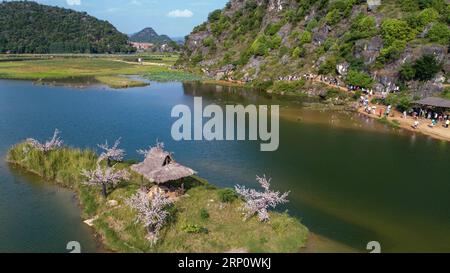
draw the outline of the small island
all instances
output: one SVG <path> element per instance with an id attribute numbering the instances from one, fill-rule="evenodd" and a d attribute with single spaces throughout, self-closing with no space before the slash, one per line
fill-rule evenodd
<path id="1" fill-rule="evenodd" d="M 263 192 L 239 186 L 234 189 L 219 189 L 198 176 L 189 168 L 175 162 L 171 154 L 164 151 L 163 145 L 159 143 L 154 147 L 140 151 L 146 158 L 141 164 L 136 161 L 123 161 L 124 150 L 118 148 L 119 140 L 110 148 L 107 143 L 99 146 L 104 152 L 99 156 L 92 150 L 84 150 L 63 146 L 59 136 L 59 131 L 55 131 L 53 138 L 43 144 L 33 139 L 29 139 L 11 148 L 7 156 L 7 161 L 58 185 L 72 189 L 78 196 L 82 210 L 82 217 L 94 230 L 108 251 L 134 253 L 173 253 L 186 252 L 195 253 L 254 252 L 258 253 L 275 252 L 281 253 L 298 252 L 306 246 L 309 230 L 296 219 L 285 213 L 267 211 L 269 204 L 249 205 L 248 198 L 265 198 L 278 204 L 287 202 L 286 198 L 288 193 L 282 194 L 270 190 L 270 179 L 258 177 L 258 181 L 263 188 Z M 160 222 L 145 217 L 153 214 L 158 210 L 157 217 L 163 216 Z M 98 185 L 103 187 L 92 187 Z"/>

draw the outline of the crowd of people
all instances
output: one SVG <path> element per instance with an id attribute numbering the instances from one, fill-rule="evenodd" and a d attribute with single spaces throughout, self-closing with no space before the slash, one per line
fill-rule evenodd
<path id="1" fill-rule="evenodd" d="M 420 124 L 419 119 L 420 118 L 428 120 L 432 122 L 428 125 L 431 128 L 433 128 L 440 125 L 441 123 L 444 128 L 449 128 L 450 124 L 450 116 L 444 112 L 431 109 L 413 108 L 409 113 L 415 120 L 413 127 L 417 129 Z M 405 110 L 404 114 L 405 118 L 408 114 Z"/>
<path id="2" fill-rule="evenodd" d="M 333 77 L 325 76 L 321 75 L 319 81 L 320 79 L 320 82 L 326 83 L 333 86 L 340 87 L 341 85 L 341 80 L 337 78 Z"/>
<path id="3" fill-rule="evenodd" d="M 279 81 L 297 81 L 303 79 L 307 80 L 308 81 L 313 81 L 325 83 L 329 85 L 337 87 L 341 87 L 342 86 L 342 82 L 339 78 L 328 76 L 318 75 L 311 73 L 306 73 L 301 76 L 295 75 L 281 76 L 276 79 Z"/>
<path id="4" fill-rule="evenodd" d="M 409 115 L 415 120 L 412 126 L 414 129 L 418 129 L 420 125 L 420 119 L 425 119 L 431 122 L 428 126 L 431 128 L 441 125 L 445 128 L 449 128 L 450 124 L 450 115 L 442 111 L 434 109 L 413 108 L 408 111 L 404 111 L 402 114 L 402 118 L 406 119 Z M 359 102 L 362 107 L 364 107 L 364 111 L 368 114 L 377 115 L 381 118 L 382 117 L 389 117 L 393 110 L 392 105 L 387 105 L 389 106 L 379 108 L 375 105 L 371 105 L 369 100 L 370 98 L 370 93 L 361 96 Z"/>
<path id="5" fill-rule="evenodd" d="M 432 122 L 427 126 L 433 128 L 441 124 L 445 128 L 449 128 L 450 124 L 450 115 L 445 113 L 444 111 L 430 109 L 414 108 L 402 113 L 402 118 L 406 119 L 409 115 L 414 118 L 413 128 L 416 129 L 420 126 L 420 119 L 426 119 Z M 349 92 L 361 91 L 363 94 L 360 98 L 360 105 L 364 107 L 364 111 L 368 114 L 376 115 L 380 117 L 388 117 L 393 113 L 393 109 L 392 105 L 384 106 L 378 106 L 370 104 L 370 100 L 375 94 L 374 89 L 365 88 L 360 86 L 348 85 L 346 87 Z M 294 75 L 277 78 L 280 81 L 297 81 L 303 79 L 310 81 L 313 81 L 325 83 L 329 85 L 341 88 L 341 87 L 345 86 L 340 79 L 332 76 L 317 75 L 312 73 L 306 73 L 301 76 Z M 393 84 L 385 88 L 385 90 L 378 94 L 377 97 L 382 99 L 386 99 L 390 92 L 398 92 L 401 88 Z"/>

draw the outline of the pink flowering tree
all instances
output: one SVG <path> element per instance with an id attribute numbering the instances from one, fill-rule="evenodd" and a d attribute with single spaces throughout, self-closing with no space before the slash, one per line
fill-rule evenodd
<path id="1" fill-rule="evenodd" d="M 139 154 L 145 157 L 147 157 L 148 154 L 153 147 L 150 146 L 148 149 L 140 149 L 136 151 Z M 160 142 L 157 140 L 155 147 L 160 149 L 164 150 L 165 146 L 163 142 Z"/>
<path id="2" fill-rule="evenodd" d="M 154 194 L 153 198 L 150 198 L 149 194 L 144 190 L 140 189 L 137 193 L 127 200 L 127 204 L 132 208 L 137 211 L 138 215 L 137 217 L 137 221 L 143 224 L 148 231 L 147 239 L 150 241 L 151 245 L 155 245 L 158 240 L 159 233 L 165 224 L 170 213 L 166 209 L 172 202 L 163 194 L 159 192 Z"/>
<path id="3" fill-rule="evenodd" d="M 120 141 L 121 139 L 120 138 L 115 141 L 115 144 L 111 147 L 109 147 L 108 142 L 107 140 L 105 144 L 101 144 L 97 146 L 103 150 L 98 160 L 99 162 L 107 159 L 107 163 L 109 167 L 111 167 L 113 161 L 118 162 L 122 161 L 123 160 L 125 155 L 125 151 L 123 149 L 119 149 L 118 146 L 120 145 Z"/>
<path id="4" fill-rule="evenodd" d="M 270 190 L 270 185 L 271 179 L 266 178 L 265 176 L 261 177 L 256 176 L 258 182 L 265 191 L 259 192 L 253 189 L 248 189 L 243 186 L 237 185 L 235 188 L 236 192 L 245 200 L 244 209 L 246 211 L 245 220 L 249 219 L 251 217 L 256 214 L 261 222 L 269 221 L 270 217 L 268 211 L 269 208 L 275 208 L 277 205 L 286 203 L 288 202 L 287 197 L 289 194 L 289 192 L 283 193 L 277 192 Z"/>
<path id="5" fill-rule="evenodd" d="M 45 153 L 47 153 L 51 151 L 56 150 L 62 147 L 63 143 L 59 136 L 60 132 L 58 129 L 55 129 L 53 137 L 44 143 L 42 143 L 36 140 L 31 138 L 27 139 L 27 142 L 34 148 Z"/>
<path id="6" fill-rule="evenodd" d="M 107 187 L 110 186 L 115 187 L 119 183 L 124 180 L 129 179 L 129 175 L 128 171 L 124 170 L 116 170 L 115 165 L 111 167 L 107 166 L 108 167 L 102 167 L 98 163 L 96 169 L 92 170 L 82 170 L 82 176 L 86 178 L 84 184 L 92 186 L 102 186 L 102 193 L 103 197 L 107 198 Z"/>

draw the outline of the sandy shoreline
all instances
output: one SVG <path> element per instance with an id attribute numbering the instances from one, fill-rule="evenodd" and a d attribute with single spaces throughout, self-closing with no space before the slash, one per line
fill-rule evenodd
<path id="1" fill-rule="evenodd" d="M 431 120 L 422 118 L 417 119 L 420 123 L 417 129 L 414 129 L 413 127 L 415 120 L 412 116 L 408 116 L 405 118 L 402 116 L 404 115 L 397 111 L 393 111 L 387 118 L 388 121 L 398 123 L 399 128 L 407 130 L 411 132 L 418 133 L 431 137 L 435 139 L 446 141 L 450 141 L 450 128 L 443 127 L 443 123 L 441 121 L 436 127 L 430 127 Z M 379 120 L 380 116 L 379 115 L 369 114 L 364 110 L 364 107 L 359 107 L 358 112 L 366 116 Z M 378 109 L 385 106 L 378 105 L 374 105 Z"/>

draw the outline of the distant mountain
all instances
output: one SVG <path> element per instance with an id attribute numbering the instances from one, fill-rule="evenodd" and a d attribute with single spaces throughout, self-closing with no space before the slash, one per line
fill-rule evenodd
<path id="1" fill-rule="evenodd" d="M 15 1 L 11 2 L 0 2 L 0 52 L 25 53 L 108 53 L 129 52 L 134 50 L 128 43 L 128 37 L 124 34 L 120 33 L 116 28 L 107 21 L 103 21 L 91 16 L 84 12 L 77 12 L 73 10 L 39 4 L 31 1 Z"/>
<path id="2" fill-rule="evenodd" d="M 171 39 L 179 45 L 183 45 L 185 42 L 185 37 L 171 37 Z"/>
<path id="3" fill-rule="evenodd" d="M 153 28 L 149 27 L 148 27 L 134 34 L 130 35 L 130 41 L 135 42 L 148 43 L 152 43 L 157 45 L 166 44 L 173 42 L 171 38 L 166 35 L 159 35 Z"/>

